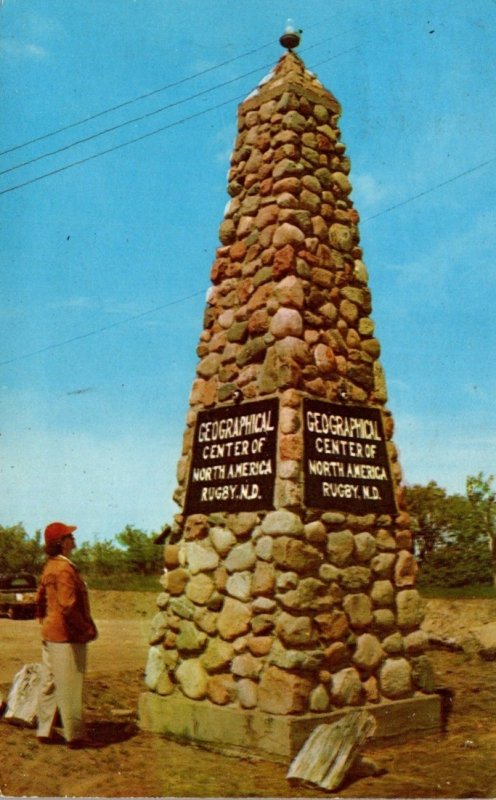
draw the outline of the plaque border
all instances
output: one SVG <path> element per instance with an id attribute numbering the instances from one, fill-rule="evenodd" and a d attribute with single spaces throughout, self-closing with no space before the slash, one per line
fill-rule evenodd
<path id="1" fill-rule="evenodd" d="M 303 461 L 302 465 L 303 479 L 303 501 L 306 508 L 311 509 L 321 509 L 325 511 L 341 511 L 359 516 L 371 513 L 395 515 L 399 513 L 396 495 L 396 483 L 393 476 L 384 428 L 382 408 L 374 406 L 365 406 L 343 403 L 305 396 L 303 400 Z M 308 431 L 306 416 L 309 404 L 315 404 L 319 406 L 327 406 L 342 409 L 343 415 L 350 416 L 355 412 L 357 417 L 367 418 L 363 412 L 372 412 L 371 417 L 378 422 L 382 446 L 384 450 L 384 465 L 387 473 L 388 497 L 378 508 L 373 505 L 377 502 L 370 499 L 338 498 L 323 498 L 318 504 L 314 497 L 309 494 L 311 482 L 308 465 L 310 458 L 308 453 L 309 445 L 308 439 L 312 434 Z M 344 463 L 353 463 L 349 461 Z"/>
<path id="2" fill-rule="evenodd" d="M 278 444 L 280 401 L 280 397 L 267 397 L 238 404 L 218 405 L 198 411 L 195 422 L 192 447 L 184 500 L 183 505 L 183 515 L 188 516 L 194 514 L 231 513 L 239 511 L 271 511 L 275 509 L 274 497 L 278 470 Z M 192 484 L 193 471 L 198 465 L 195 460 L 194 449 L 198 444 L 198 433 L 199 425 L 204 421 L 209 421 L 209 416 L 222 418 L 222 412 L 227 415 L 229 411 L 236 412 L 236 416 L 241 416 L 243 412 L 252 413 L 262 406 L 274 412 L 274 441 L 271 445 L 270 458 L 273 462 L 273 471 L 271 477 L 271 496 L 269 501 L 262 498 L 258 503 L 256 499 L 238 499 L 205 501 L 205 509 L 198 508 L 198 502 L 193 495 Z M 231 482 L 239 483 L 241 479 L 231 479 Z"/>

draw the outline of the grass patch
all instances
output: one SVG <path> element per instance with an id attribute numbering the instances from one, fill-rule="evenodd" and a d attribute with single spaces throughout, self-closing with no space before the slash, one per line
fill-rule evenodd
<path id="1" fill-rule="evenodd" d="M 418 586 L 419 592 L 424 598 L 457 599 L 496 599 L 496 587 L 487 585 L 476 585 L 456 587 L 433 586 Z"/>
<path id="2" fill-rule="evenodd" d="M 142 576 L 132 573 L 125 573 L 123 574 L 114 574 L 107 576 L 91 576 L 86 577 L 86 581 L 90 589 L 109 591 L 135 591 L 159 593 L 161 589 L 159 582 L 159 574 Z"/>

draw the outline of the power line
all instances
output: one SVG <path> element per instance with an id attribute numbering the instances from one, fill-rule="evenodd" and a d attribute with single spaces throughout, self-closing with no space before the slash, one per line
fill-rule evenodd
<path id="1" fill-rule="evenodd" d="M 19 185 L 2 190 L 0 194 L 5 194 L 69 169 L 150 137 L 168 129 L 215 110 L 240 99 L 238 96 L 169 124 L 135 138 L 119 144 L 31 179 Z M 184 302 L 205 292 L 205 288 L 195 293 L 156 307 L 119 321 L 28 353 L 0 362 L 0 366 L 7 365 L 98 334 L 151 314 L 170 306 Z M 53 135 L 117 109 L 180 84 L 258 51 L 269 45 L 264 45 L 261 47 L 209 68 L 197 74 L 125 102 L 93 116 L 22 144 L 0 154 L 4 154 Z M 362 220 L 363 224 L 403 206 L 482 168 L 496 161 L 496 157 L 493 157 L 402 201 L 380 211 Z M 107 132 L 155 114 L 164 109 L 180 104 L 240 79 L 266 67 L 263 66 L 187 98 L 170 104 L 160 109 L 99 133 L 56 151 L 52 154 L 57 153 Z M 354 47 L 312 65 L 316 67 L 359 48 Z M 333 37 L 310 46 L 306 50 L 312 49 Z M 34 160 L 52 155 L 46 154 Z"/>
<path id="2" fill-rule="evenodd" d="M 271 64 L 265 64 L 236 77 L 215 85 L 182 99 L 167 104 L 159 108 L 117 124 L 75 141 L 50 152 L 42 154 L 29 160 L 0 171 L 0 176 L 25 166 L 32 164 L 45 158 L 53 156 L 106 134 L 156 115 L 164 111 L 198 98 L 218 89 L 224 87 L 269 67 Z"/>
<path id="3" fill-rule="evenodd" d="M 263 65 L 248 72 L 236 77 L 223 82 L 182 99 L 172 102 L 152 111 L 117 124 L 80 139 L 61 147 L 0 171 L 0 175 L 6 174 L 18 169 L 32 164 L 41 160 L 58 154 L 68 150 L 81 144 L 86 143 L 108 133 L 113 132 L 129 125 L 151 117 L 171 108 L 178 106 L 207 94 L 217 89 L 222 88 L 266 68 L 271 65 Z"/>
<path id="4" fill-rule="evenodd" d="M 5 366 L 49 351 L 99 334 L 132 321 L 139 319 L 174 305 L 177 305 L 205 293 L 209 287 L 205 287 L 197 292 L 155 307 L 148 310 L 121 320 L 63 341 L 52 344 L 40 349 L 23 354 L 1 362 L 0 366 Z M 362 220 L 361 225 L 416 200 L 473 172 L 496 161 L 496 156 L 459 174 L 437 184 L 425 190 Z"/>
<path id="5" fill-rule="evenodd" d="M 174 122 L 165 125 L 134 138 L 65 165 L 0 191 L 0 196 L 17 190 L 90 161 L 131 145 L 195 118 L 234 102 L 243 99 L 244 95 L 239 95 L 235 97 L 190 115 Z M 352 48 L 336 54 L 319 63 L 325 63 L 358 48 Z M 68 149 L 72 144 L 46 155 L 53 155 Z M 239 78 L 235 78 L 219 85 L 226 85 L 235 82 Z M 86 141 L 102 134 L 95 134 L 80 141 Z M 212 90 L 208 89 L 201 92 L 193 98 Z M 251 72 L 256 72 L 267 67 L 259 67 Z M 124 123 L 108 130 L 109 131 L 128 123 Z M 45 156 L 41 156 L 31 161 L 36 161 Z M 144 116 L 150 116 L 156 112 L 151 112 Z M 185 100 L 170 104 L 177 105 Z M 28 164 L 33 162 L 25 162 Z"/>
<path id="6" fill-rule="evenodd" d="M 243 96 L 237 96 L 221 103 L 190 115 L 189 116 L 168 124 L 135 138 L 111 147 L 107 149 L 60 167 L 36 177 L 30 179 L 24 182 L 0 191 L 0 195 L 6 194 L 42 180 L 93 160 L 153 136 L 165 130 L 184 123 L 194 118 L 201 116 L 238 100 L 242 99 Z"/>
<path id="7" fill-rule="evenodd" d="M 151 97 L 167 90 L 178 86 L 202 76 L 262 50 L 275 43 L 271 42 L 246 52 L 231 59 L 226 60 L 217 64 L 179 80 L 165 85 L 156 89 L 142 94 L 79 120 L 9 148 L 0 152 L 0 157 L 56 135 L 101 117 L 107 114 L 121 109 L 141 100 Z"/>
<path id="8" fill-rule="evenodd" d="M 101 327 L 73 337 L 69 339 L 49 345 L 34 351 L 0 362 L 0 366 L 6 365 L 38 355 L 46 352 L 96 335 L 130 322 L 147 316 L 158 311 L 162 310 L 194 298 L 202 294 L 206 291 L 203 289 L 192 294 L 169 302 L 140 313 Z"/>
<path id="9" fill-rule="evenodd" d="M 272 63 L 261 65 L 247 72 L 200 91 L 187 97 L 167 104 L 144 114 L 132 118 L 99 131 L 60 147 L 4 169 L 0 171 L 0 176 L 5 175 L 19 169 L 33 164 L 46 158 L 54 156 L 80 145 L 96 139 L 102 136 L 161 113 L 166 110 L 179 106 L 203 96 L 211 92 L 229 85 L 264 69 L 272 67 Z M 327 42 L 330 39 L 325 39 L 306 49 L 311 49 Z M 333 56 L 313 66 L 318 66 L 338 56 Z M 359 48 L 354 47 L 337 55 L 343 55 Z M 130 103 L 135 101 L 127 101 Z"/>
<path id="10" fill-rule="evenodd" d="M 359 49 L 358 45 L 341 52 L 340 53 L 320 61 L 310 66 L 312 70 L 317 67 L 327 63 L 332 60 L 333 60 L 339 56 L 342 56 Z"/>
<path id="11" fill-rule="evenodd" d="M 363 220 L 362 223 L 367 222 L 401 207 L 431 193 L 437 189 L 447 185 L 490 164 L 496 162 L 496 157 L 493 157 L 458 174 L 448 179 L 402 201 L 372 215 Z"/>
<path id="12" fill-rule="evenodd" d="M 135 103 L 186 83 L 197 78 L 231 64 L 241 59 L 261 51 L 272 45 L 276 44 L 276 39 L 272 41 L 234 57 L 226 60 L 179 80 L 170 83 L 122 102 L 81 119 L 16 145 L 10 147 L 0 152 L 0 156 L 8 154 L 92 121 L 112 112 L 119 110 Z M 302 52 L 306 52 L 326 42 L 361 28 L 362 25 L 353 27 L 310 46 L 302 48 Z M 311 29 L 323 23 L 317 23 L 307 28 Z M 250 72 L 245 75 L 253 74 Z"/>

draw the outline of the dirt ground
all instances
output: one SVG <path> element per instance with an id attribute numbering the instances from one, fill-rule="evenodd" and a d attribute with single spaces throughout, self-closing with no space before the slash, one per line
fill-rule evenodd
<path id="1" fill-rule="evenodd" d="M 98 746 L 87 750 L 69 750 L 61 744 L 39 746 L 33 729 L 17 727 L 4 721 L 0 722 L 0 793 L 6 796 L 79 797 L 325 797 L 324 791 L 291 784 L 286 779 L 287 767 L 260 760 L 230 758 L 138 730 L 136 710 L 138 697 L 142 690 L 149 624 L 155 610 L 154 593 L 92 592 L 92 607 L 101 635 L 90 647 L 85 706 L 89 729 Z M 380 776 L 351 780 L 339 793 L 339 797 L 388 798 L 449 797 L 496 797 L 496 664 L 457 652 L 434 650 L 431 655 L 438 683 L 449 687 L 456 693 L 446 732 L 384 743 L 367 744 L 362 754 L 371 757 L 384 771 Z M 430 600 L 428 604 L 425 627 L 439 636 L 461 638 L 467 629 L 496 619 L 496 601 L 477 600 L 451 601 Z M 39 632 L 37 622 L 0 619 L 1 654 L 0 667 L 0 692 L 6 697 L 16 671 L 24 664 L 39 660 Z"/>

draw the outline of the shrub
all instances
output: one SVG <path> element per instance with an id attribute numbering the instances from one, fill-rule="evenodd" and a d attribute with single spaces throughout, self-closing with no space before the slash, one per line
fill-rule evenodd
<path id="1" fill-rule="evenodd" d="M 493 581 L 491 560 L 491 556 L 487 544 L 477 543 L 469 547 L 456 544 L 442 546 L 428 554 L 424 560 L 419 575 L 419 586 L 433 585 L 447 587 L 456 587 L 472 585 L 491 585 Z"/>

